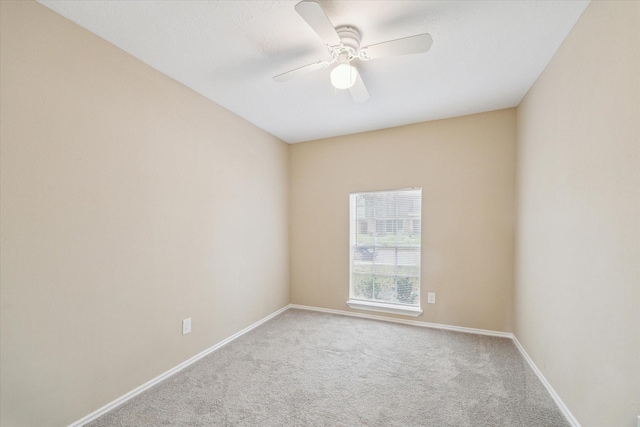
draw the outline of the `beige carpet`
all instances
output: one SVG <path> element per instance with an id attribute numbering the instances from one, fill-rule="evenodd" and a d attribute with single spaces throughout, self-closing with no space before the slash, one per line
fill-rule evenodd
<path id="1" fill-rule="evenodd" d="M 89 426 L 366 426 L 468 426 L 548 427 L 569 426 L 550 396 L 509 339 L 445 331 L 294 309 L 290 309 L 93 422 Z"/>

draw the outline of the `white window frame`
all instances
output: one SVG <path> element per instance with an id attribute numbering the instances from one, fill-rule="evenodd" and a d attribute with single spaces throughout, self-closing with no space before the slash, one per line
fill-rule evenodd
<path id="1" fill-rule="evenodd" d="M 407 189 L 355 192 L 350 194 L 349 247 L 350 260 L 349 265 L 349 298 L 346 303 L 350 308 L 364 310 L 411 316 L 419 316 L 423 311 L 421 308 L 421 261 L 418 261 L 418 288 L 417 305 L 412 305 L 395 302 L 386 302 L 373 300 L 359 299 L 354 296 L 353 285 L 354 269 L 354 257 L 356 242 L 356 235 L 361 225 L 357 218 L 356 205 L 357 196 L 368 194 L 401 192 L 408 191 L 416 191 L 420 192 L 420 204 L 422 197 L 422 188 L 407 188 Z M 418 257 L 420 258 L 422 238 L 420 226 L 420 235 L 418 241 Z M 421 208 L 418 218 L 421 226 L 422 221 L 422 211 Z M 374 237 L 374 254 L 377 249 Z M 373 221 L 379 221 L 374 215 Z M 395 222 L 393 227 L 397 227 L 397 222 Z M 397 221 L 397 216 L 392 220 Z M 385 222 L 385 232 L 387 227 Z"/>

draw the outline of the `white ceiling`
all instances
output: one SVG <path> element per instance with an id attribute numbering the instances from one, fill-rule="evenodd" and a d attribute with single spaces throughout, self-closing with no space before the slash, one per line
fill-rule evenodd
<path id="1" fill-rule="evenodd" d="M 293 8 L 298 0 L 209 1 L 155 1 L 39 0 L 43 4 L 162 72 L 288 143 L 292 143 L 512 107 L 517 105 L 543 70 L 588 4 L 588 0 L 474 1 L 380 1 L 355 1 L 318 0 L 335 26 L 350 25 L 360 30 L 362 46 L 427 32 L 433 37 L 433 46 L 428 53 L 380 59 L 356 64 L 370 94 L 370 101 L 360 104 L 354 103 L 348 91 L 338 91 L 331 86 L 327 68 L 284 83 L 274 83 L 272 76 L 330 57 L 324 44 Z"/>

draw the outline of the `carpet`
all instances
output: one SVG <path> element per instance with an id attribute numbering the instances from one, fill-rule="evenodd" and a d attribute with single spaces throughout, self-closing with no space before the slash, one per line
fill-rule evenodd
<path id="1" fill-rule="evenodd" d="M 92 427 L 121 426 L 149 427 L 154 426 L 408 426 L 460 427 L 467 426 L 549 427 L 570 426 L 544 387 L 522 357 L 510 339 L 411 326 L 289 308 L 281 314 L 88 424 Z"/>

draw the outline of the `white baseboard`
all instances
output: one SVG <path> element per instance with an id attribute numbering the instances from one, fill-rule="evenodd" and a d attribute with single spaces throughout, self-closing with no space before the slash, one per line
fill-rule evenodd
<path id="1" fill-rule="evenodd" d="M 180 371 L 190 365 L 234 340 L 290 308 L 290 304 L 284 307 L 260 320 L 209 348 L 185 361 L 120 397 L 116 399 L 68 426 L 69 427 L 80 427 L 96 419 L 102 415 L 124 403 L 130 399 Z"/>
<path id="2" fill-rule="evenodd" d="M 322 308 L 295 304 L 290 304 L 289 307 L 306 310 L 322 312 L 341 315 L 385 321 L 415 326 L 439 329 L 468 333 L 500 337 L 509 338 L 513 338 L 513 334 L 506 332 L 488 330 L 464 327 L 454 326 L 449 325 L 394 318 L 376 315 L 339 310 Z"/>
<path id="3" fill-rule="evenodd" d="M 146 390 L 234 340 L 290 308 L 321 312 L 354 317 L 370 319 L 409 325 L 423 327 L 507 338 L 511 338 L 519 351 L 550 394 L 569 423 L 574 427 L 581 427 L 578 422 L 565 405 L 518 341 L 514 334 L 504 332 L 455 326 L 394 318 L 363 313 L 356 313 L 347 311 L 330 309 L 294 304 L 289 304 L 233 335 L 174 367 L 122 396 L 116 399 L 68 426 L 69 427 L 81 427 L 122 404 Z M 638 427 L 640 427 L 640 415 L 638 421 Z"/>
<path id="4" fill-rule="evenodd" d="M 547 390 L 565 417 L 572 427 L 581 427 L 579 423 L 546 379 L 514 335 L 513 341 L 523 357 L 540 380 Z"/>

